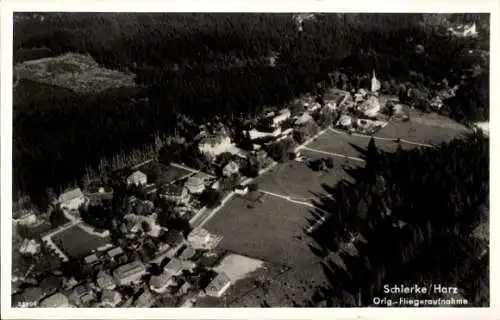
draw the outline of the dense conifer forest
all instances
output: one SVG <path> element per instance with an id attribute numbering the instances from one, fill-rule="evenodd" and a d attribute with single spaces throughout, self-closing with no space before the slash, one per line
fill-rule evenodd
<path id="1" fill-rule="evenodd" d="M 138 89 L 115 90 L 97 94 L 78 94 L 64 89 L 23 80 L 16 88 L 14 94 L 14 194 L 30 193 L 34 196 L 45 194 L 47 187 L 58 189 L 72 183 L 79 182 L 87 167 L 97 167 L 101 158 L 128 151 L 152 142 L 157 134 L 172 135 L 177 129 L 177 118 L 171 115 L 181 113 L 196 123 L 210 120 L 216 115 L 253 117 L 266 105 L 282 105 L 302 93 L 313 91 L 318 83 L 349 88 L 364 86 L 375 68 L 386 88 L 396 94 L 413 86 L 425 92 L 441 89 L 444 78 L 448 86 L 464 83 L 454 101 L 450 102 L 447 112 L 460 121 L 487 120 L 489 107 L 488 96 L 489 58 L 479 54 L 472 56 L 463 53 L 470 48 L 489 51 L 489 15 L 446 15 L 444 23 L 436 15 L 346 14 L 317 14 L 315 19 L 304 21 L 303 31 L 299 33 L 292 14 L 117 14 L 113 13 L 71 14 L 46 13 L 43 21 L 16 16 L 14 30 L 14 57 L 17 62 L 30 58 L 26 50 L 38 48 L 33 56 L 56 55 L 68 52 L 88 53 L 99 63 L 109 68 L 132 72 L 137 75 Z M 445 34 L 446 23 L 475 21 L 484 36 L 476 39 L 453 38 Z M 270 57 L 277 57 L 276 64 L 269 63 Z M 468 70 L 479 70 L 479 77 Z"/>
<path id="2" fill-rule="evenodd" d="M 481 223 L 488 224 L 489 188 L 489 140 L 477 131 L 463 140 L 455 140 L 432 149 L 400 150 L 391 154 L 380 151 L 372 139 L 366 151 L 367 166 L 351 172 L 356 179 L 355 184 L 342 183 L 330 191 L 335 201 L 327 201 L 322 205 L 335 214 L 313 234 L 318 245 L 316 252 L 327 259 L 324 268 L 331 282 L 331 286 L 320 290 L 313 300 L 326 302 L 331 306 L 347 306 L 372 305 L 374 297 L 384 298 L 382 285 L 440 284 L 459 288 L 463 297 L 475 306 L 489 306 L 489 257 L 482 252 L 487 248 L 488 234 L 473 238 L 474 230 Z M 335 252 L 343 259 L 345 270 L 340 266 L 338 259 L 328 259 L 330 252 Z M 351 256 L 354 244 L 356 253 Z"/>

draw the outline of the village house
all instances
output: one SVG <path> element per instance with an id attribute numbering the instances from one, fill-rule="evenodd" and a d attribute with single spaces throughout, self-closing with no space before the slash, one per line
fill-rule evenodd
<path id="1" fill-rule="evenodd" d="M 313 121 L 313 119 L 309 112 L 304 112 L 301 116 L 296 119 L 294 123 L 297 126 L 302 126 L 312 121 Z"/>
<path id="2" fill-rule="evenodd" d="M 104 307 L 116 307 L 122 300 L 122 296 L 118 291 L 112 290 L 104 290 L 101 295 L 101 305 Z"/>
<path id="3" fill-rule="evenodd" d="M 462 25 L 458 25 L 454 28 L 452 27 L 448 28 L 448 31 L 451 35 L 459 37 L 476 37 L 478 34 L 475 22 L 471 24 Z"/>
<path id="4" fill-rule="evenodd" d="M 73 289 L 70 295 L 70 299 L 75 303 L 78 305 L 84 305 L 88 303 L 94 299 L 94 296 L 92 291 L 90 288 L 87 284 L 80 284 Z"/>
<path id="5" fill-rule="evenodd" d="M 73 307 L 70 303 L 68 297 L 62 293 L 58 292 L 46 298 L 40 302 L 40 307 L 45 308 L 68 308 Z"/>
<path id="6" fill-rule="evenodd" d="M 281 133 L 281 128 L 279 127 L 272 132 L 263 132 L 259 131 L 256 129 L 252 129 L 248 131 L 251 141 L 264 138 L 269 137 L 276 137 L 280 135 Z"/>
<path id="7" fill-rule="evenodd" d="M 197 175 L 190 177 L 186 182 L 184 186 L 191 194 L 200 194 L 204 191 L 205 187 L 204 180 L 203 178 Z"/>
<path id="8" fill-rule="evenodd" d="M 333 111 L 337 109 L 337 103 L 334 101 L 331 101 L 327 102 L 326 106 L 329 110 Z"/>
<path id="9" fill-rule="evenodd" d="M 222 172 L 223 176 L 229 177 L 233 175 L 233 174 L 237 174 L 239 171 L 239 166 L 235 161 L 231 161 L 223 167 Z"/>
<path id="10" fill-rule="evenodd" d="M 213 158 L 223 153 L 228 151 L 232 146 L 230 136 L 224 131 L 226 130 L 221 130 L 219 133 L 213 134 L 206 137 L 202 139 L 198 145 L 199 151 L 204 154 L 211 158 Z"/>
<path id="11" fill-rule="evenodd" d="M 199 227 L 192 230 L 189 234 L 187 238 L 188 241 L 194 249 L 201 249 L 210 241 L 211 237 L 211 233 L 209 232 L 205 229 Z"/>
<path id="12" fill-rule="evenodd" d="M 361 104 L 357 108 L 359 112 L 360 112 L 365 116 L 371 118 L 375 118 L 380 110 L 380 104 L 378 98 L 374 96 L 371 96 Z"/>
<path id="13" fill-rule="evenodd" d="M 134 305 L 135 307 L 142 308 L 148 308 L 152 306 L 155 302 L 155 298 L 151 291 L 147 289 L 135 300 Z"/>
<path id="14" fill-rule="evenodd" d="M 96 282 L 98 286 L 101 290 L 113 290 L 116 286 L 116 284 L 113 278 L 108 272 L 104 271 L 100 271 L 98 275 L 97 276 Z"/>
<path id="15" fill-rule="evenodd" d="M 124 254 L 124 250 L 120 247 L 116 247 L 112 249 L 107 251 L 106 254 L 112 261 L 116 261 L 119 257 L 120 256 Z"/>
<path id="16" fill-rule="evenodd" d="M 145 273 L 146 275 L 146 269 L 145 265 L 141 262 L 136 260 L 130 263 L 121 266 L 114 270 L 113 275 L 117 284 L 120 285 L 126 285 L 132 283 L 138 282 Z"/>
<path id="17" fill-rule="evenodd" d="M 190 195 L 187 188 L 183 186 L 174 184 L 172 185 L 165 186 L 159 193 L 160 198 L 162 198 L 175 203 L 177 204 L 186 203 L 189 201 Z"/>
<path id="18" fill-rule="evenodd" d="M 430 106 L 435 109 L 439 110 L 443 106 L 443 102 L 441 98 L 439 96 L 435 96 L 430 102 Z"/>
<path id="19" fill-rule="evenodd" d="M 317 102 L 315 102 L 313 103 L 309 105 L 308 104 L 307 111 L 312 112 L 314 112 L 320 109 L 321 109 L 321 104 Z"/>
<path id="20" fill-rule="evenodd" d="M 33 226 L 37 224 L 38 223 L 38 219 L 33 209 L 23 209 L 16 212 L 15 213 L 15 217 L 13 217 L 13 222 L 24 226 Z"/>
<path id="21" fill-rule="evenodd" d="M 147 175 L 143 173 L 140 171 L 136 171 L 131 174 L 131 175 L 127 177 L 127 185 L 137 185 L 135 186 L 146 185 L 147 183 Z"/>
<path id="22" fill-rule="evenodd" d="M 178 290 L 178 294 L 183 295 L 188 294 L 189 292 L 193 287 L 193 286 L 190 282 L 186 281 L 185 281 Z"/>
<path id="23" fill-rule="evenodd" d="M 33 255 L 37 254 L 40 250 L 41 245 L 35 240 L 34 239 L 28 240 L 29 239 L 24 239 L 22 244 L 19 249 L 19 252 L 22 254 Z"/>
<path id="24" fill-rule="evenodd" d="M 160 294 L 165 292 L 169 286 L 173 285 L 174 281 L 171 274 L 167 272 L 164 272 L 157 276 L 152 276 L 149 283 L 149 286 L 151 290 L 152 291 Z"/>
<path id="25" fill-rule="evenodd" d="M 97 263 L 99 260 L 97 254 L 93 253 L 93 254 L 87 256 L 83 259 L 85 264 L 90 265 Z"/>
<path id="26" fill-rule="evenodd" d="M 179 256 L 179 259 L 184 260 L 189 260 L 193 258 L 196 254 L 196 250 L 189 245 L 187 245 L 182 251 Z"/>
<path id="27" fill-rule="evenodd" d="M 350 127 L 352 124 L 352 120 L 350 116 L 346 115 L 342 115 L 339 120 L 338 123 L 338 125 L 343 127 L 346 128 Z"/>
<path id="28" fill-rule="evenodd" d="M 76 188 L 76 189 L 71 190 L 64 193 L 59 196 L 59 202 L 62 209 L 71 210 L 75 210 L 79 208 L 85 201 L 85 197 L 80 188 Z"/>
<path id="29" fill-rule="evenodd" d="M 209 296 L 220 298 L 227 290 L 231 285 L 231 281 L 229 277 L 223 272 L 219 272 L 217 275 L 209 284 L 205 289 L 205 293 Z"/>
<path id="30" fill-rule="evenodd" d="M 195 268 L 196 264 L 195 263 L 191 261 L 181 260 L 177 258 L 172 258 L 167 264 L 164 268 L 164 271 L 172 276 L 176 276 L 181 274 L 183 270 L 191 270 Z"/>
<path id="31" fill-rule="evenodd" d="M 236 185 L 234 192 L 235 190 L 235 193 L 240 195 L 244 195 L 248 193 L 248 186 L 238 185 L 237 187 Z"/>
<path id="32" fill-rule="evenodd" d="M 280 124 L 291 117 L 291 113 L 289 109 L 285 108 L 286 109 L 282 109 L 279 114 L 275 116 L 272 120 L 272 125 L 275 127 L 279 126 Z"/>

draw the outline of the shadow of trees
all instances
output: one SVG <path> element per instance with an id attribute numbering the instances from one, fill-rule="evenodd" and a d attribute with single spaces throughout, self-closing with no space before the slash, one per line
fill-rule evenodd
<path id="1" fill-rule="evenodd" d="M 478 260 L 479 253 L 487 248 L 487 242 L 471 238 L 470 234 L 481 219 L 478 208 L 488 199 L 488 166 L 489 140 L 480 133 L 473 133 L 462 139 L 456 139 L 435 149 L 410 150 L 391 153 L 380 152 L 372 147 L 366 153 L 366 167 L 344 169 L 355 179 L 354 183 L 343 181 L 334 186 L 323 186 L 324 192 L 331 197 L 320 197 L 313 205 L 332 213 L 326 220 L 311 231 L 310 236 L 313 242 L 310 246 L 311 251 L 323 260 L 322 266 L 329 288 L 317 288 L 318 292 L 327 291 L 322 304 L 327 304 L 366 306 L 373 305 L 373 296 L 383 297 L 383 285 L 393 285 L 435 283 L 445 283 L 449 286 L 468 289 L 462 294 L 468 299 L 482 305 L 488 300 L 481 291 L 487 286 L 483 276 L 479 276 L 478 265 L 485 267 L 483 260 Z M 323 214 L 317 210 L 312 212 L 309 221 L 317 221 Z M 310 300 L 311 304 L 316 305 L 320 302 Z"/>

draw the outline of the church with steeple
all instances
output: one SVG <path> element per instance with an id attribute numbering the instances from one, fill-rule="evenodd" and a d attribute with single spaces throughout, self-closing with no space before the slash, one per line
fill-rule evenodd
<path id="1" fill-rule="evenodd" d="M 373 93 L 378 92 L 379 88 L 380 90 L 381 85 L 380 81 L 376 78 L 375 70 L 373 70 L 373 73 L 371 81 L 371 92 Z"/>

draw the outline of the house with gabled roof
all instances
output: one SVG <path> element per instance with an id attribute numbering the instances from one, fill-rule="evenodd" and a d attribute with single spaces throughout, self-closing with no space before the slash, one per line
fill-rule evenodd
<path id="1" fill-rule="evenodd" d="M 231 279 L 223 272 L 219 272 L 217 275 L 209 284 L 205 289 L 205 293 L 209 296 L 216 297 L 221 297 L 228 290 L 231 285 Z"/>
<path id="2" fill-rule="evenodd" d="M 142 185 L 146 185 L 147 183 L 147 175 L 140 171 L 136 171 L 131 174 L 131 175 L 127 177 L 127 185 L 135 185 L 137 186 Z"/>
<path id="3" fill-rule="evenodd" d="M 76 188 L 74 189 L 61 194 L 58 199 L 61 207 L 63 209 L 71 210 L 75 210 L 79 208 L 85 201 L 85 197 L 83 193 L 80 188 Z"/>
<path id="4" fill-rule="evenodd" d="M 183 186 L 175 184 L 173 184 L 171 185 L 166 186 L 159 191 L 159 194 L 160 198 L 167 199 L 165 200 L 171 201 L 177 204 L 186 203 L 190 200 L 190 195 L 187 189 Z"/>

